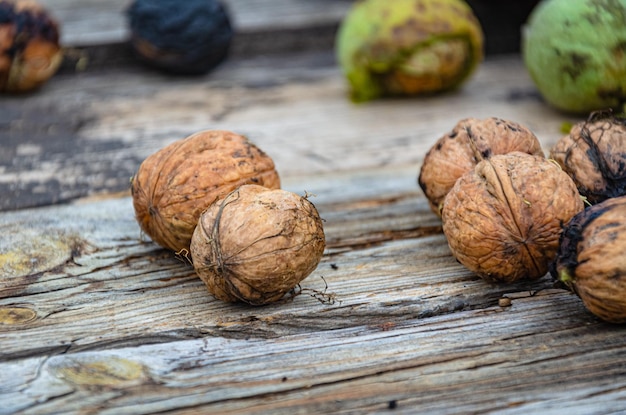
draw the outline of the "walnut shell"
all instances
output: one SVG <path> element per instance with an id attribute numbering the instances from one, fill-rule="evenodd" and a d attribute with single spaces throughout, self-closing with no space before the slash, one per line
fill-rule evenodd
<path id="1" fill-rule="evenodd" d="M 255 185 L 244 185 L 208 208 L 201 216 L 191 241 L 191 256 L 195 270 L 214 297 L 227 302 L 241 301 L 254 305 L 261 305 L 277 301 L 290 291 L 316 268 L 322 256 L 325 245 L 325 239 L 322 222 L 314 205 L 305 198 L 284 190 L 271 190 Z"/>
<path id="2" fill-rule="evenodd" d="M 446 197 L 442 212 L 443 230 L 453 254 L 459 262 L 486 280 L 501 282 L 512 282 L 523 279 L 533 280 L 544 276 L 557 252 L 562 225 L 583 209 L 583 203 L 571 178 L 554 163 L 542 157 L 517 152 L 501 155 L 495 155 L 478 163 L 474 169 L 461 177 Z"/>
<path id="3" fill-rule="evenodd" d="M 575 292 L 582 300 L 586 308 L 592 313 L 603 320 L 614 323 L 626 323 L 626 254 L 626 221 L 626 196 L 608 199 L 585 210 L 574 217 L 565 228 L 562 234 L 560 247 L 556 258 L 551 267 L 551 274 Z"/>
<path id="4" fill-rule="evenodd" d="M 136 218 L 142 230 L 155 242 L 176 252 L 189 249 L 192 234 L 202 212 L 213 203 L 241 185 L 250 183 L 272 188 L 280 188 L 280 181 L 273 160 L 245 137 L 228 131 L 208 130 L 199 132 L 169 145 L 146 158 L 131 181 L 131 187 Z"/>
<path id="5" fill-rule="evenodd" d="M 39 87 L 55 74 L 61 64 L 63 55 L 59 42 L 59 25 L 40 4 L 31 0 L 18 0 L 14 1 L 0 0 L 0 92 L 25 92 L 33 90 Z"/>
<path id="6" fill-rule="evenodd" d="M 626 119 L 603 115 L 602 113 L 592 115 L 588 121 L 581 122 L 573 126 L 569 134 L 560 139 L 552 148 L 550 152 L 550 157 L 557 161 L 561 166 L 572 178 L 576 184 L 580 193 L 592 204 L 598 203 L 608 198 L 626 195 Z"/>
<path id="7" fill-rule="evenodd" d="M 437 215 L 441 216 L 441 207 L 446 195 L 463 174 L 473 169 L 477 163 L 494 155 L 518 151 L 536 155 L 543 155 L 543 151 L 535 134 L 527 128 L 515 122 L 492 117 L 485 119 L 468 118 L 459 121 L 451 131 L 438 139 L 425 156 L 418 179 L 418 183 L 429 201 L 430 207 Z"/>

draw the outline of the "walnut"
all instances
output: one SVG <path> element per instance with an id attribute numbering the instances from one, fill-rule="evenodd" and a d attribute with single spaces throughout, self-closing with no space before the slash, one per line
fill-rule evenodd
<path id="1" fill-rule="evenodd" d="M 583 203 L 572 180 L 554 163 L 542 157 L 519 152 L 513 152 L 503 155 L 495 155 L 478 163 L 475 168 L 461 177 L 445 198 L 442 212 L 443 230 L 453 254 L 465 266 L 488 281 L 511 282 L 523 279 L 538 279 L 547 273 L 549 264 L 554 258 L 557 252 L 562 225 L 583 209 Z"/>
<path id="2" fill-rule="evenodd" d="M 0 0 L 0 92 L 25 92 L 33 90 L 41 86 L 55 74 L 62 62 L 63 55 L 59 40 L 59 25 L 40 4 L 31 0 Z"/>
<path id="3" fill-rule="evenodd" d="M 557 161 L 561 166 L 573 179 L 582 195 L 592 204 L 600 202 L 611 197 L 626 195 L 626 118 L 611 117 L 610 113 L 593 113 L 587 121 L 579 123 L 573 126 L 569 134 L 560 139 L 552 148 L 550 152 L 550 157 Z"/>
<path id="4" fill-rule="evenodd" d="M 446 195 L 462 175 L 471 170 L 477 163 L 494 155 L 518 151 L 536 155 L 543 155 L 543 151 L 535 134 L 525 127 L 515 122 L 493 117 L 485 119 L 468 118 L 459 121 L 451 131 L 438 139 L 425 156 L 418 179 L 418 183 L 429 201 L 430 207 L 437 215 L 441 215 L 441 207 Z"/>
<path id="5" fill-rule="evenodd" d="M 606 321 L 616 323 L 626 323 L 626 254 L 626 221 L 626 195 L 606 200 L 590 207 L 575 216 L 563 230 L 559 251 L 550 271 L 553 277 L 562 282 L 579 296 L 588 310 L 598 317 Z"/>
<path id="6" fill-rule="evenodd" d="M 285 190 L 273 190 L 255 185 L 243 185 L 208 208 L 201 216 L 191 241 L 191 256 L 195 270 L 214 297 L 227 302 L 241 301 L 254 305 L 261 305 L 277 301 L 293 289 L 317 267 L 325 246 L 325 238 L 321 219 L 314 205 L 305 198 Z"/>
<path id="7" fill-rule="evenodd" d="M 131 181 L 131 187 L 136 218 L 142 230 L 155 242 L 176 252 L 189 249 L 192 234 L 202 212 L 214 202 L 241 185 L 251 183 L 273 188 L 280 188 L 280 180 L 275 168 L 273 160 L 245 137 L 228 131 L 209 130 L 199 132 L 169 145 L 146 158 L 140 166 L 137 173 Z"/>
<path id="8" fill-rule="evenodd" d="M 183 75 L 201 75 L 207 73 L 223 62 L 227 57 L 234 33 L 228 11 L 221 1 L 215 0 L 133 0 L 126 11 L 130 35 L 130 46 L 138 58 L 147 65 L 166 72 Z"/>

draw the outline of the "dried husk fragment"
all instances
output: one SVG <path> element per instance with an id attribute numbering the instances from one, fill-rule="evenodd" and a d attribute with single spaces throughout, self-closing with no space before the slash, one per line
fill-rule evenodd
<path id="1" fill-rule="evenodd" d="M 538 279 L 546 274 L 550 263 L 556 255 L 562 226 L 583 209 L 583 203 L 572 180 L 554 163 L 542 157 L 517 152 L 501 155 L 496 155 L 477 164 L 475 168 L 461 177 L 445 199 L 442 213 L 443 229 L 452 252 L 458 261 L 487 281 L 498 282 L 509 282 Z"/>
<path id="2" fill-rule="evenodd" d="M 142 230 L 155 242 L 176 252 L 188 251 L 192 235 L 201 213 L 214 202 L 243 184 L 256 184 L 270 188 L 280 188 L 280 180 L 272 159 L 244 136 L 229 131 L 215 130 L 208 130 L 199 132 L 169 145 L 146 158 L 131 181 L 131 187 L 136 218 Z"/>
<path id="3" fill-rule="evenodd" d="M 473 169 L 478 162 L 497 154 L 504 154 L 515 151 L 542 156 L 543 152 L 539 141 L 533 132 L 527 128 L 515 122 L 494 117 L 484 119 L 468 118 L 459 121 L 451 131 L 438 139 L 425 156 L 418 179 L 418 183 L 429 201 L 430 208 L 440 217 L 443 200 L 458 179 L 465 173 Z"/>
<path id="4" fill-rule="evenodd" d="M 608 198 L 626 195 L 626 119 L 612 116 L 610 112 L 598 112 L 592 114 L 587 121 L 581 122 L 573 126 L 569 134 L 560 139 L 551 149 L 550 156 L 572 177 L 580 192 L 592 204 L 598 203 Z"/>
<path id="5" fill-rule="evenodd" d="M 580 297 L 588 310 L 599 318 L 612 323 L 626 323 L 626 196 L 608 199 L 588 208 L 574 217 L 565 228 L 562 234 L 559 252 L 550 270 L 553 277 L 563 283 Z"/>
<path id="6" fill-rule="evenodd" d="M 261 305 L 278 301 L 293 289 L 317 267 L 325 248 L 325 239 L 322 221 L 314 205 L 306 198 L 285 190 L 271 190 L 255 185 L 243 185 L 207 209 L 200 218 L 191 240 L 191 256 L 195 270 L 213 296 L 227 302 L 241 301 L 253 305 Z"/>

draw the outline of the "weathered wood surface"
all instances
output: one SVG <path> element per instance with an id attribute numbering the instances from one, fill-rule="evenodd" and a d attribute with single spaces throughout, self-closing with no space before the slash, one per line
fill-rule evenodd
<path id="1" fill-rule="evenodd" d="M 426 149 L 461 117 L 498 115 L 530 125 L 547 146 L 560 136 L 560 123 L 569 119 L 550 110 L 537 99 L 517 57 L 488 60 L 467 87 L 453 94 L 421 100 L 389 100 L 356 106 L 345 100 L 345 87 L 332 61 L 316 54 L 298 59 L 232 62 L 213 75 L 200 79 L 172 79 L 130 68 L 58 78 L 37 95 L 2 100 L 2 113 L 22 116 L 4 121 L 2 181 L 16 203 L 31 199 L 27 192 L 40 192 L 42 205 L 57 201 L 49 183 L 66 192 L 64 200 L 92 194 L 73 203 L 7 211 L 0 215 L 2 274 L 0 285 L 0 413 L 192 413 L 198 410 L 214 413 L 347 413 L 396 411 L 405 413 L 534 412 L 610 413 L 626 406 L 623 329 L 601 323 L 588 314 L 575 296 L 553 288 L 549 277 L 534 283 L 508 286 L 486 284 L 457 263 L 450 254 L 437 217 L 431 213 L 415 179 Z M 313 193 L 324 222 L 329 246 L 318 269 L 302 283 L 303 292 L 291 301 L 262 308 L 225 304 L 211 298 L 188 264 L 141 238 L 126 189 L 128 179 L 143 157 L 172 141 L 201 128 L 229 128 L 245 133 L 275 158 L 286 189 Z M 313 290 L 335 294 L 335 303 L 325 304 L 312 297 Z M 512 297 L 512 307 L 498 307 L 500 297 Z"/>
<path id="2" fill-rule="evenodd" d="M 235 30 L 239 33 L 252 33 L 273 32 L 290 29 L 301 30 L 307 27 L 317 26 L 321 27 L 336 26 L 351 5 L 352 0 L 323 0 L 313 1 L 275 0 L 222 0 L 228 12 Z M 61 41 L 64 45 L 72 47 L 122 43 L 128 39 L 129 31 L 125 13 L 132 0 L 79 0 L 38 0 L 38 2 L 48 9 L 62 26 Z"/>
<path id="3" fill-rule="evenodd" d="M 335 32 L 341 20 L 346 14 L 354 0 L 221 0 L 227 9 L 236 34 L 232 49 L 233 54 L 264 53 L 315 47 L 315 48 L 332 47 Z M 128 40 L 130 35 L 125 12 L 132 0 L 38 0 L 51 12 L 61 25 L 61 42 L 68 48 L 78 48 L 113 45 L 117 48 Z M 514 2 L 505 2 L 494 0 L 467 0 L 480 21 L 486 36 L 485 49 L 488 54 L 519 52 L 521 37 L 521 27 L 539 0 L 518 0 Z"/>
<path id="4" fill-rule="evenodd" d="M 0 98 L 0 294 L 0 414 L 105 413 L 117 414 L 188 413 L 414 413 L 599 414 L 618 413 L 626 408 L 626 344 L 623 327 L 605 324 L 590 315 L 574 295 L 556 288 L 548 276 L 534 283 L 491 286 L 463 268 L 450 254 L 437 217 L 430 210 L 416 182 L 421 160 L 432 143 L 463 117 L 499 116 L 523 123 L 535 131 L 546 148 L 561 136 L 561 123 L 576 120 L 553 111 L 540 101 L 518 56 L 489 58 L 463 90 L 435 97 L 354 105 L 347 100 L 345 86 L 330 51 L 230 60 L 213 73 L 200 78 L 171 78 L 131 64 L 59 75 L 36 94 Z M 143 238 L 133 216 L 127 181 L 144 157 L 173 141 L 205 128 L 222 128 L 244 133 L 275 159 L 285 189 L 311 193 L 325 224 L 328 247 L 317 270 L 302 283 L 302 293 L 289 301 L 264 307 L 224 304 L 210 297 L 189 264 Z M 502 296 L 512 299 L 510 308 L 497 305 Z M 335 296 L 327 303 L 320 292 Z"/>
<path id="5" fill-rule="evenodd" d="M 281 175 L 314 175 L 319 173 L 411 164 L 417 176 L 418 164 L 429 147 L 461 118 L 497 116 L 518 121 L 532 128 L 546 146 L 559 138 L 561 123 L 572 119 L 555 112 L 541 103 L 518 57 L 501 57 L 488 60 L 465 88 L 454 93 L 418 100 L 386 100 L 356 107 L 347 100 L 346 87 L 330 51 L 278 57 L 228 61 L 215 72 L 201 78 L 171 78 L 131 65 L 99 71 L 58 75 L 38 94 L 27 96 L 11 96 L 0 98 L 0 195 L 0 210 L 59 202 L 94 193 L 127 190 L 129 179 L 146 156 L 167 144 L 202 129 L 229 129 L 245 134 L 273 157 Z"/>
<path id="6" fill-rule="evenodd" d="M 441 413 L 559 411 L 569 407 L 575 413 L 604 413 L 624 407 L 626 396 L 623 329 L 598 322 L 585 311 L 576 296 L 553 288 L 549 277 L 531 284 L 487 285 L 452 259 L 435 217 L 414 185 L 412 167 L 287 180 L 284 187 L 295 190 L 306 186 L 318 194 L 316 203 L 325 222 L 329 246 L 318 269 L 302 283 L 303 293 L 289 302 L 258 308 L 225 304 L 211 298 L 188 264 L 140 237 L 129 197 L 82 200 L 71 204 L 4 213 L 0 218 L 4 266 L 0 297 L 0 399 L 5 405 L 2 413 L 153 413 L 161 411 L 202 411 L 214 413 L 347 413 L 384 409 L 393 401 L 408 414 L 417 410 Z M 311 289 L 335 294 L 335 303 L 325 305 L 311 296 Z M 512 307 L 498 307 L 500 297 L 512 298 Z"/>

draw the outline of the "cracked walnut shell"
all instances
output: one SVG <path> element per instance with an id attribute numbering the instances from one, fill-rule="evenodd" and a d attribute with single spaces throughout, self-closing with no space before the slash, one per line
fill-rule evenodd
<path id="1" fill-rule="evenodd" d="M 433 212 L 440 216 L 442 204 L 446 195 L 463 174 L 473 169 L 477 163 L 494 155 L 518 151 L 539 156 L 544 154 L 536 135 L 527 128 L 515 122 L 492 117 L 484 119 L 467 118 L 459 121 L 451 131 L 438 139 L 425 156 L 418 179 L 418 183 L 426 196 Z"/>
<path id="2" fill-rule="evenodd" d="M 626 119 L 612 116 L 608 113 L 599 112 L 592 114 L 588 120 L 574 125 L 569 134 L 561 138 L 552 148 L 549 156 L 559 163 L 565 172 L 569 174 L 576 184 L 580 193 L 592 204 L 598 203 L 608 198 L 626 195 Z"/>
<path id="3" fill-rule="evenodd" d="M 496 155 L 477 164 L 475 168 L 461 177 L 445 198 L 442 212 L 443 230 L 451 250 L 459 262 L 487 281 L 512 282 L 524 279 L 538 279 L 546 274 L 550 263 L 556 255 L 562 226 L 583 209 L 583 202 L 571 178 L 554 163 L 542 157 L 517 152 L 501 155 Z"/>
<path id="4" fill-rule="evenodd" d="M 217 200 L 243 184 L 256 184 L 270 188 L 280 188 L 280 180 L 272 159 L 245 137 L 228 131 L 208 130 L 199 132 L 169 145 L 146 158 L 131 181 L 131 187 L 136 218 L 143 232 L 159 245 L 177 252 L 189 249 L 192 235 L 202 212 Z"/>
<path id="5" fill-rule="evenodd" d="M 325 239 L 322 222 L 314 205 L 306 198 L 285 190 L 274 190 L 255 185 L 244 185 L 208 208 L 201 216 L 192 238 L 190 251 L 195 270 L 206 285 L 209 292 L 219 299 L 228 302 L 242 301 L 252 305 L 262 305 L 277 301 L 293 289 L 317 267 L 325 247 Z"/>

